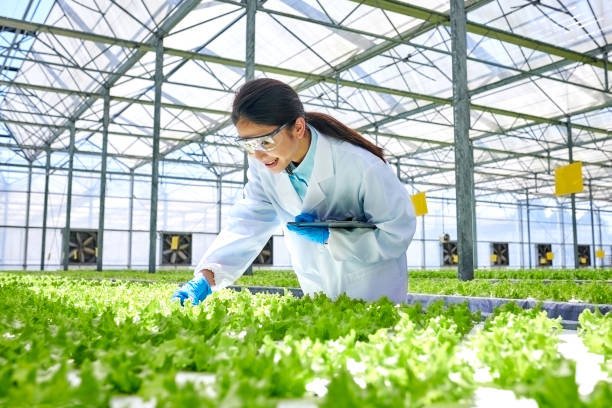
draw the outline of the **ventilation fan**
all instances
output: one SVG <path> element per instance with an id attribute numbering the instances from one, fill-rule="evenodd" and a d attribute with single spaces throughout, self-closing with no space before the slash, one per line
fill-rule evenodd
<path id="1" fill-rule="evenodd" d="M 192 234 L 187 234 L 163 233 L 162 238 L 162 265 L 191 265 L 192 244 Z"/>
<path id="2" fill-rule="evenodd" d="M 552 244 L 538 244 L 536 245 L 538 264 L 541 266 L 551 266 L 553 263 L 553 259 Z"/>
<path id="3" fill-rule="evenodd" d="M 579 245 L 577 246 L 578 256 L 578 262 L 580 266 L 590 266 L 591 264 L 591 260 L 590 245 Z"/>
<path id="4" fill-rule="evenodd" d="M 508 243 L 491 243 L 491 259 L 492 265 L 497 266 L 509 266 L 509 257 L 508 250 L 509 246 Z"/>
<path id="5" fill-rule="evenodd" d="M 69 264 L 93 264 L 97 263 L 97 231 L 77 230 L 70 230 L 69 241 Z"/>
<path id="6" fill-rule="evenodd" d="M 270 238 L 262 250 L 259 254 L 254 260 L 253 265 L 273 265 L 273 238 Z"/>
<path id="7" fill-rule="evenodd" d="M 448 266 L 457 265 L 459 260 L 458 256 L 457 241 L 448 241 L 450 242 L 445 242 L 441 244 L 442 250 L 442 262 L 443 266 Z"/>

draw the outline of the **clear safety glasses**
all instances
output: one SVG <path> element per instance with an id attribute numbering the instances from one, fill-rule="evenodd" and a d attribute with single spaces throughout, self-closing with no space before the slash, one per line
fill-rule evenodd
<path id="1" fill-rule="evenodd" d="M 248 153 L 251 154 L 255 153 L 256 150 L 263 151 L 268 151 L 272 150 L 277 147 L 278 144 L 274 138 L 277 134 L 289 124 L 287 123 L 270 132 L 264 135 L 253 137 L 244 138 L 240 137 L 235 138 L 235 142 L 243 149 Z"/>

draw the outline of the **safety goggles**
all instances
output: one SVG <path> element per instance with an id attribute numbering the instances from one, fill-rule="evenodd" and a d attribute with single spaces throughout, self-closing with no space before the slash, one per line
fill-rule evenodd
<path id="1" fill-rule="evenodd" d="M 235 141 L 239 147 L 240 147 L 248 153 L 253 154 L 256 150 L 263 151 L 270 151 L 277 147 L 278 144 L 274 138 L 278 133 L 288 125 L 288 122 L 269 133 L 260 136 L 244 138 L 240 137 L 235 138 Z"/>

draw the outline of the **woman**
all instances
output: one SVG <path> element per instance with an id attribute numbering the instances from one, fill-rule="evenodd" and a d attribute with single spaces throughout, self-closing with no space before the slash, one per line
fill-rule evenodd
<path id="1" fill-rule="evenodd" d="M 305 294 L 321 292 L 334 299 L 343 292 L 350 297 L 373 301 L 385 296 L 395 302 L 404 301 L 407 290 L 407 268 L 406 251 L 415 231 L 416 222 L 413 207 L 405 189 L 383 158 L 383 150 L 335 119 L 325 114 L 305 112 L 297 94 L 290 86 L 274 79 L 257 79 L 244 84 L 233 101 L 232 120 L 238 131 L 237 143 L 249 153 L 248 181 L 243 197 L 232 208 L 224 228 L 206 252 L 195 270 L 195 277 L 172 296 L 182 303 L 189 297 L 195 306 L 214 290 L 219 290 L 233 283 L 253 261 L 280 224 L 284 227 L 285 242 L 290 253 L 294 270 Z M 376 224 L 376 229 L 359 228 L 349 229 L 286 226 L 288 221 L 343 220 L 349 219 L 364 221 Z"/>

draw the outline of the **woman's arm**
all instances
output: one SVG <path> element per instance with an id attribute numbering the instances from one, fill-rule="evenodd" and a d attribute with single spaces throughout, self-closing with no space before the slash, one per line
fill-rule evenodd
<path id="1" fill-rule="evenodd" d="M 362 201 L 366 221 L 376 223 L 377 229 L 373 230 L 365 229 L 330 229 L 330 236 L 328 241 L 329 249 L 334 259 L 341 261 L 354 261 L 368 263 L 372 263 L 396 258 L 405 253 L 414 235 L 416 227 L 416 219 L 413 206 L 405 188 L 399 181 L 393 172 L 388 166 L 382 163 L 368 168 L 362 182 L 359 194 Z"/>
<path id="2" fill-rule="evenodd" d="M 234 283 L 259 254 L 279 224 L 276 211 L 266 196 L 259 178 L 251 163 L 248 173 L 249 180 L 245 188 L 245 196 L 233 205 L 223 228 L 201 259 L 194 271 L 195 276 L 203 274 L 214 291 Z"/>

